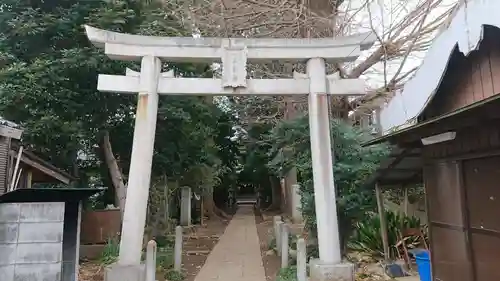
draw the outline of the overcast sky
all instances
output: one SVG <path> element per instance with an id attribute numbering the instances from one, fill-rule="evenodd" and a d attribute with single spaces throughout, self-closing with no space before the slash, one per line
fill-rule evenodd
<path id="1" fill-rule="evenodd" d="M 375 27 L 376 32 L 379 37 L 383 38 L 391 28 L 395 24 L 399 22 L 410 13 L 419 5 L 426 2 L 424 0 L 373 0 L 369 5 L 370 13 L 367 8 L 361 10 L 357 15 L 354 20 L 352 33 L 359 32 L 366 32 L 371 30 L 371 26 Z M 373 88 L 378 88 L 384 85 L 384 78 L 382 74 L 385 66 L 380 62 L 379 64 L 362 77 L 367 80 L 369 86 Z M 443 3 L 431 11 L 426 20 L 428 22 L 434 20 L 440 15 L 447 11 L 452 5 L 458 2 L 458 0 L 443 0 Z M 414 52 L 410 58 L 406 61 L 403 72 L 412 69 L 420 64 L 425 55 L 425 52 Z M 395 59 L 387 64 L 387 72 L 389 77 L 393 77 L 389 74 L 396 72 L 401 63 L 402 59 Z M 345 9 L 349 4 L 352 10 L 356 10 L 365 0 L 351 0 L 345 2 L 341 8 Z M 368 56 L 372 52 L 374 48 L 371 50 L 367 51 L 355 62 L 358 63 Z M 370 24 L 370 15 L 372 24 Z"/>

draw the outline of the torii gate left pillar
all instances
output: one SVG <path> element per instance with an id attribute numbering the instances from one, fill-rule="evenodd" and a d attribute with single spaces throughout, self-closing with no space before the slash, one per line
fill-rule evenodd
<path id="1" fill-rule="evenodd" d="M 340 38 L 322 39 L 241 39 L 152 37 L 116 33 L 97 29 L 87 26 L 86 30 L 89 38 L 97 47 L 104 47 L 106 54 L 112 58 L 123 60 L 142 60 L 141 72 L 127 71 L 127 76 L 99 75 L 98 89 L 102 91 L 128 93 L 139 93 L 130 171 L 120 248 L 120 255 L 117 267 L 108 274 L 108 281 L 138 281 L 141 275 L 140 262 L 149 188 L 158 102 L 158 94 L 175 95 L 309 95 L 309 115 L 314 187 L 320 259 L 311 263 L 311 281 L 355 280 L 353 266 L 349 264 L 342 264 L 333 173 L 327 95 L 359 95 L 364 93 L 364 82 L 357 79 L 340 80 L 326 74 L 326 62 L 345 62 L 355 60 L 360 54 L 361 50 L 370 47 L 374 41 L 373 36 L 365 34 Z M 246 65 L 247 59 L 255 61 L 283 60 L 295 62 L 307 61 L 307 75 L 294 75 L 294 79 L 247 79 Z M 222 62 L 223 71 L 222 79 L 202 78 L 173 78 L 171 73 L 160 74 L 160 59 L 169 62 Z"/>

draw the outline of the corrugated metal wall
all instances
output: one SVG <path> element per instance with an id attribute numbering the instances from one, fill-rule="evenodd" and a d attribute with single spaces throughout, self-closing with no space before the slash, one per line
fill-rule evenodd
<path id="1" fill-rule="evenodd" d="M 6 192 L 8 181 L 7 182 L 8 170 L 8 164 L 10 145 L 10 138 L 8 138 L 0 136 L 0 194 L 2 194 Z"/>

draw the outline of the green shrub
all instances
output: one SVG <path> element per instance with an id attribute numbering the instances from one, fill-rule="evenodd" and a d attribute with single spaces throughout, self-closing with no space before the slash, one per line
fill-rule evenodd
<path id="1" fill-rule="evenodd" d="M 173 248 L 175 244 L 174 238 L 168 236 L 162 235 L 160 236 L 156 236 L 154 240 L 156 241 L 158 249 L 159 248 Z"/>
<path id="2" fill-rule="evenodd" d="M 274 250 L 277 246 L 277 242 L 275 237 L 272 237 L 269 242 L 268 245 L 268 250 Z"/>
<path id="3" fill-rule="evenodd" d="M 166 272 L 164 276 L 167 281 L 181 281 L 185 279 L 185 274 L 181 272 L 173 270 L 170 270 Z"/>
<path id="4" fill-rule="evenodd" d="M 381 235 L 380 218 L 378 215 L 373 215 L 365 220 L 356 223 L 354 234 L 351 238 L 348 244 L 348 247 L 353 250 L 369 254 L 375 257 L 382 257 L 384 252 L 382 239 Z M 399 240 L 400 232 L 404 229 L 421 227 L 421 222 L 419 218 L 407 216 L 391 211 L 386 211 L 387 231 L 391 257 L 394 258 L 396 255 L 396 248 L 394 247 Z M 411 237 L 406 243 L 414 245 L 419 242 L 418 241 L 417 237 Z"/>
<path id="5" fill-rule="evenodd" d="M 169 269 L 173 268 L 174 264 L 174 254 L 172 249 L 167 249 L 166 251 L 162 251 L 157 253 L 157 257 L 156 263 L 157 267 L 159 267 L 163 269 Z"/>
<path id="6" fill-rule="evenodd" d="M 354 223 L 365 219 L 367 213 L 376 210 L 376 204 L 374 190 L 364 186 L 366 180 L 377 168 L 382 160 L 386 158 L 390 150 L 388 146 L 384 144 L 365 147 L 361 145 L 372 137 L 367 131 L 359 129 L 341 120 L 332 119 L 330 123 L 334 158 L 333 169 L 337 194 L 337 209 L 341 242 L 345 253 L 347 242 L 352 233 Z M 272 158 L 268 166 L 274 174 L 282 176 L 294 165 L 297 169 L 300 184 L 300 191 L 302 198 L 302 212 L 306 226 L 315 238 L 317 234 L 315 207 L 310 142 L 308 116 L 301 116 L 292 120 L 281 121 L 271 132 L 268 141 L 271 147 L 269 154 Z"/>
<path id="7" fill-rule="evenodd" d="M 296 281 L 297 279 L 297 267 L 295 266 L 291 266 L 284 268 L 280 269 L 280 270 L 278 273 L 276 281 Z"/>
<path id="8" fill-rule="evenodd" d="M 117 239 L 108 239 L 108 240 L 102 252 L 100 257 L 99 262 L 104 265 L 108 265 L 113 263 L 117 261 L 119 254 L 119 243 Z"/>

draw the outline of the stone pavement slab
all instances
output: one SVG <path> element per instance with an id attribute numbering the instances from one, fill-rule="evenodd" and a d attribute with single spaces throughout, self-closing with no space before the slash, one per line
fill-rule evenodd
<path id="1" fill-rule="evenodd" d="M 196 277 L 194 281 L 265 281 L 266 278 L 261 256 L 259 240 L 256 227 L 253 206 L 240 206 L 221 238 L 208 257 L 204 265 Z"/>

